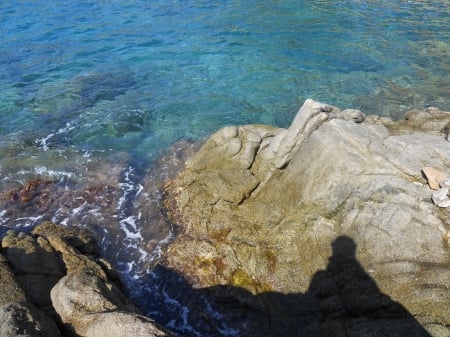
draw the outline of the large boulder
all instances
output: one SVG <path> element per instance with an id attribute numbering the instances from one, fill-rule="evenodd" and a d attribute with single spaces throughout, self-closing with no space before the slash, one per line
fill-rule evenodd
<path id="1" fill-rule="evenodd" d="M 382 118 L 371 117 L 364 120 L 362 113 L 354 110 L 341 110 L 307 99 L 288 130 L 259 125 L 224 128 L 211 136 L 200 150 L 187 162 L 185 171 L 167 185 L 168 197 L 166 202 L 173 220 L 180 225 L 181 234 L 169 248 L 167 254 L 167 265 L 185 277 L 196 288 L 223 286 L 244 289 L 259 298 L 264 294 L 274 293 L 311 296 L 320 316 L 319 323 L 306 322 L 305 335 L 320 335 L 324 328 L 350 335 L 372 330 L 372 336 L 382 335 L 388 326 L 404 327 L 403 322 L 418 321 L 416 332 L 407 335 L 425 336 L 429 333 L 436 336 L 450 336 L 450 291 L 449 208 L 439 208 L 431 202 L 432 192 L 422 174 L 422 168 L 432 166 L 450 176 L 450 143 L 446 139 L 450 124 L 450 113 L 434 109 L 410 113 L 405 121 L 395 122 Z M 341 267 L 348 264 L 340 253 L 341 249 L 354 254 L 351 270 L 356 270 L 354 278 L 348 278 Z M 344 237 L 354 244 L 354 249 L 336 248 L 332 245 Z M 266 309 L 269 322 L 281 319 L 272 309 Z M 282 310 L 284 316 L 300 315 L 297 310 Z M 272 336 L 285 331 L 272 325 Z M 336 317 L 347 322 L 339 325 L 325 323 L 333 322 Z M 351 329 L 355 323 L 361 330 Z M 296 317 L 288 321 L 295 325 Z"/>
<path id="2" fill-rule="evenodd" d="M 139 311 L 127 298 L 121 290 L 121 285 L 110 264 L 99 256 L 94 239 L 89 232 L 73 227 L 69 228 L 46 222 L 33 229 L 31 233 L 8 231 L 2 240 L 2 251 L 5 257 L 0 255 L 0 332 L 0 336 L 61 336 L 56 324 L 62 329 L 63 335 L 80 337 L 121 336 L 169 336 L 173 335 L 148 318 L 140 315 Z"/>
<path id="3" fill-rule="evenodd" d="M 143 336 L 156 337 L 173 335 L 166 330 L 160 327 L 152 320 L 139 314 L 137 309 L 129 303 L 121 291 L 112 283 L 97 274 L 95 270 L 84 268 L 62 278 L 52 290 L 51 295 L 53 305 L 67 327 L 80 336 L 98 337 L 121 336 Z"/>

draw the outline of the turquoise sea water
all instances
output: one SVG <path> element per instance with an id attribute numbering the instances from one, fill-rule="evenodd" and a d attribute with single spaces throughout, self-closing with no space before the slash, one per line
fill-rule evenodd
<path id="1" fill-rule="evenodd" d="M 156 224 L 160 194 L 151 188 L 165 178 L 164 165 L 155 163 L 174 142 L 184 140 L 195 141 L 226 125 L 256 123 L 287 127 L 305 98 L 311 98 L 344 108 L 358 108 L 367 113 L 399 118 L 410 109 L 433 106 L 450 111 L 450 1 L 373 1 L 369 0 L 319 1 L 205 1 L 126 1 L 46 1 L 0 1 L 0 193 L 18 188 L 31 179 L 45 179 L 54 182 L 52 191 L 47 185 L 39 185 L 53 196 L 53 208 L 45 200 L 21 207 L 22 214 L 2 200 L 0 207 L 0 234 L 9 228 L 28 228 L 43 220 L 93 228 L 99 234 L 105 250 L 127 277 L 129 287 L 137 297 L 147 290 L 136 283 L 174 235 L 173 229 Z M 200 335 L 181 313 L 179 320 L 167 320 L 165 324 L 187 335 Z M 158 317 L 152 303 L 144 303 L 147 312 Z M 221 327 L 222 335 L 234 335 L 234 330 Z M 158 165 L 158 174 L 148 172 L 154 165 Z"/>
<path id="2" fill-rule="evenodd" d="M 132 150 L 150 158 L 157 148 L 162 148 L 180 138 L 195 138 L 204 136 L 225 124 L 264 123 L 286 127 L 299 106 L 308 97 L 344 108 L 359 108 L 368 113 L 398 117 L 409 109 L 432 105 L 449 110 L 450 78 L 450 6 L 448 1 L 264 1 L 182 1 L 29 1 L 1 2 L 0 7 L 0 30 L 2 42 L 0 46 L 0 130 L 2 137 L 24 132 L 27 137 L 43 138 L 64 128 L 68 123 L 73 127 L 48 140 L 48 146 L 72 145 L 89 150 L 107 149 Z"/>

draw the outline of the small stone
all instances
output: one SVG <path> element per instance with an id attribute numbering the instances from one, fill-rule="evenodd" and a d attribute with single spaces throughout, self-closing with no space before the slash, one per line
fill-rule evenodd
<path id="1" fill-rule="evenodd" d="M 432 167 L 424 167 L 422 170 L 423 174 L 424 174 L 431 189 L 436 190 L 438 190 L 440 186 L 439 187 L 439 183 L 446 180 L 447 178 L 446 174 L 439 170 L 439 169 Z"/>
<path id="2" fill-rule="evenodd" d="M 439 184 L 441 188 L 450 188 L 450 178 L 448 179 L 443 181 Z"/>
<path id="3" fill-rule="evenodd" d="M 449 188 L 440 188 L 440 189 L 433 193 L 432 195 L 432 199 L 433 203 L 439 207 L 446 208 L 446 207 L 450 207 L 450 197 L 448 196 L 449 190 Z"/>
<path id="4" fill-rule="evenodd" d="M 363 112 L 359 110 L 355 109 L 346 109 L 341 112 L 340 111 L 341 118 L 346 119 L 344 120 L 352 121 L 356 123 L 360 123 L 364 121 L 365 120 L 365 116 Z"/>

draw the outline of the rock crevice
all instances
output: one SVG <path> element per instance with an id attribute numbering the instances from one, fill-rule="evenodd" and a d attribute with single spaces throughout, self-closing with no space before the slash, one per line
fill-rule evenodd
<path id="1" fill-rule="evenodd" d="M 171 336 L 173 335 L 150 319 L 141 315 L 136 307 L 129 302 L 121 289 L 120 283 L 112 268 L 106 261 L 99 257 L 94 239 L 87 231 L 55 225 L 48 223 L 43 223 L 35 228 L 29 233 L 9 231 L 1 241 L 0 272 L 2 282 L 0 288 L 0 336 L 45 337 L 73 336 L 78 337 L 143 336 Z"/>

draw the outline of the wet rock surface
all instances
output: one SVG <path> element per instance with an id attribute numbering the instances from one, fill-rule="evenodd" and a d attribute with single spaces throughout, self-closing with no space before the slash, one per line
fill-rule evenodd
<path id="1" fill-rule="evenodd" d="M 110 264 L 99 256 L 95 242 L 91 234 L 82 229 L 59 226 L 46 222 L 33 229 L 31 233 L 8 231 L 1 241 L 2 253 L 0 263 L 2 282 L 0 286 L 0 327 L 2 336 L 139 336 L 171 336 L 172 334 L 160 327 L 152 320 L 141 315 L 138 310 L 123 294 L 121 285 Z"/>
<path id="2" fill-rule="evenodd" d="M 450 146 L 446 139 L 450 120 L 450 114 L 433 108 L 409 113 L 405 120 L 397 122 L 384 118 L 369 116 L 364 119 L 359 112 L 342 113 L 335 107 L 307 100 L 287 130 L 258 125 L 224 128 L 210 137 L 199 151 L 187 162 L 186 169 L 167 186 L 168 196 L 166 203 L 174 222 L 179 224 L 181 233 L 168 249 L 166 266 L 174 273 L 179 274 L 199 292 L 208 292 L 218 305 L 245 318 L 239 333 L 243 336 L 253 336 L 255 329 L 263 336 L 448 336 L 450 332 L 450 253 L 448 238 L 450 226 L 449 209 L 436 207 L 431 200 L 432 192 L 422 174 L 422 168 L 429 166 L 437 168 L 448 176 L 450 172 Z"/>

